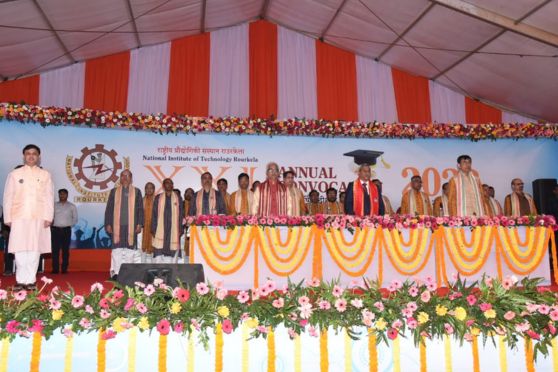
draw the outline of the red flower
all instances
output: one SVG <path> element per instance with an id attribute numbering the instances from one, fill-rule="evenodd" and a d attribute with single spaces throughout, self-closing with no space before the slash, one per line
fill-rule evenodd
<path id="1" fill-rule="evenodd" d="M 190 296 L 190 294 L 189 290 L 182 288 L 180 288 L 176 293 L 176 298 L 177 298 L 179 302 L 183 303 L 189 300 Z"/>
<path id="2" fill-rule="evenodd" d="M 398 331 L 396 329 L 392 328 L 391 328 L 387 331 L 387 335 L 390 340 L 393 340 L 397 338 L 398 336 Z"/>
<path id="3" fill-rule="evenodd" d="M 232 333 L 233 329 L 233 327 L 232 323 L 229 319 L 225 319 L 222 323 L 222 329 L 224 333 L 228 334 Z"/>
<path id="4" fill-rule="evenodd" d="M 116 332 L 113 332 L 115 331 L 108 329 L 110 330 L 105 331 L 101 336 L 102 339 L 104 340 L 108 340 L 116 337 Z"/>
<path id="5" fill-rule="evenodd" d="M 99 301 L 99 306 L 104 309 L 108 309 L 109 307 L 109 303 L 108 299 L 104 298 Z"/>
<path id="6" fill-rule="evenodd" d="M 535 332 L 531 330 L 529 330 L 525 332 L 531 339 L 538 340 L 540 339 L 540 335 Z"/>
<path id="7" fill-rule="evenodd" d="M 161 319 L 157 324 L 157 328 L 158 332 L 162 335 L 168 335 L 170 331 L 170 324 L 168 320 L 166 319 Z"/>

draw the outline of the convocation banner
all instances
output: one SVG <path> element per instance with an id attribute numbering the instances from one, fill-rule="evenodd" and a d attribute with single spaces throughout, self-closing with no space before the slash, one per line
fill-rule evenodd
<path id="1" fill-rule="evenodd" d="M 348 183 L 356 178 L 356 166 L 351 158 L 342 154 L 361 149 L 384 152 L 373 169 L 375 176 L 383 181 L 384 194 L 388 196 L 396 210 L 399 206 L 402 193 L 408 189 L 411 176 L 422 175 L 424 189 L 431 198 L 441 193 L 442 184 L 448 181 L 456 171 L 456 157 L 462 154 L 472 155 L 474 171 L 480 175 L 482 182 L 495 186 L 496 198 L 501 202 L 510 191 L 510 180 L 518 176 L 525 181 L 526 191 L 531 193 L 531 181 L 538 178 L 558 178 L 558 168 L 554 163 L 558 156 L 558 144 L 551 140 L 506 140 L 473 142 L 447 139 L 377 139 L 298 137 L 271 137 L 251 135 L 159 135 L 150 132 L 69 127 L 43 127 L 33 123 L 25 124 L 0 121 L 2 133 L 0 140 L 0 190 L 2 194 L 7 173 L 22 162 L 21 150 L 28 143 L 38 144 L 42 151 L 42 166 L 52 173 L 56 189 L 65 188 L 69 190 L 70 200 L 77 205 L 80 218 L 72 233 L 72 248 L 108 248 L 111 243 L 103 227 L 105 203 L 109 190 L 114 187 L 122 170 L 129 169 L 133 172 L 133 183 L 142 189 L 146 181 L 154 182 L 159 193 L 163 178 L 172 177 L 175 187 L 183 191 L 188 187 L 200 189 L 200 174 L 210 170 L 215 181 L 220 178 L 228 179 L 230 193 L 236 189 L 238 173 L 247 172 L 252 180 L 265 180 L 265 164 L 271 161 L 278 162 L 282 170 L 293 169 L 296 173 L 298 185 L 306 196 L 314 188 L 323 196 L 330 186 L 343 191 Z"/>

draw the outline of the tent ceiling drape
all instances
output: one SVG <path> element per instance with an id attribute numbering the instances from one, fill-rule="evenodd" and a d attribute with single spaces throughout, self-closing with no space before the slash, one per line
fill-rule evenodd
<path id="1" fill-rule="evenodd" d="M 558 69 L 558 1 L 538 0 L 509 1 L 505 0 L 269 0 L 107 0 L 85 1 L 49 0 L 7 0 L 0 3 L 0 78 L 15 78 L 71 64 L 76 62 L 218 29 L 255 19 L 262 18 L 364 56 L 374 58 L 405 71 L 432 79 L 462 94 L 487 101 L 536 118 L 558 121 L 558 79 L 555 74 Z"/>

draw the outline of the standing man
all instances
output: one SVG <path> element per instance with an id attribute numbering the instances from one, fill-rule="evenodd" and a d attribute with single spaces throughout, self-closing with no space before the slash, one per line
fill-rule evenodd
<path id="1" fill-rule="evenodd" d="M 385 211 L 383 202 L 381 192 L 371 180 L 371 168 L 369 164 L 365 163 L 359 165 L 358 172 L 358 178 L 347 185 L 344 208 L 347 215 L 364 216 L 384 215 Z"/>
<path id="2" fill-rule="evenodd" d="M 418 215 L 432 215 L 432 207 L 429 200 L 428 195 L 422 191 L 422 181 L 421 177 L 417 175 L 411 178 L 411 189 L 404 193 L 401 200 L 401 214 Z"/>
<path id="3" fill-rule="evenodd" d="M 190 209 L 191 202 L 193 199 L 195 193 L 193 189 L 191 188 L 187 188 L 184 193 L 184 208 L 185 214 L 189 214 L 188 213 Z"/>
<path id="4" fill-rule="evenodd" d="M 450 216 L 457 216 L 461 217 L 470 216 L 476 216 L 478 217 L 487 215 L 482 190 L 482 184 L 479 178 L 473 175 L 472 170 L 472 158 L 468 155 L 460 155 L 457 159 L 457 165 L 458 171 L 457 175 L 451 178 L 449 182 L 448 200 L 449 204 L 449 210 Z"/>
<path id="5" fill-rule="evenodd" d="M 391 203 L 388 197 L 384 194 L 383 193 L 383 184 L 380 179 L 375 179 L 371 181 L 375 184 L 379 191 L 382 195 L 382 200 L 384 204 L 385 212 L 385 214 L 389 215 L 393 215 L 394 213 Z"/>
<path id="6" fill-rule="evenodd" d="M 180 240 L 183 233 L 184 206 L 180 194 L 172 191 L 174 187 L 173 182 L 170 178 L 166 178 L 163 182 L 164 192 L 156 195 L 153 205 L 153 216 L 150 227 L 153 238 L 153 255 L 155 263 L 176 263 L 177 259 L 181 257 Z"/>
<path id="7" fill-rule="evenodd" d="M 483 188 L 483 192 L 485 196 L 487 209 L 490 216 L 498 216 L 503 215 L 503 211 L 501 206 L 499 202 L 494 198 L 494 188 L 492 188 L 492 193 L 491 190 L 491 186 L 487 185 L 488 184 L 484 184 L 482 186 Z"/>
<path id="8" fill-rule="evenodd" d="M 110 274 L 112 279 L 116 280 L 121 264 L 126 263 L 141 263 L 141 254 L 137 248 L 137 235 L 141 232 L 144 221 L 143 198 L 140 190 L 132 185 L 132 180 L 133 176 L 130 170 L 126 169 L 120 173 L 120 184 L 110 191 L 105 212 L 105 229 L 112 239 L 112 249 Z"/>
<path id="9" fill-rule="evenodd" d="M 145 195 L 143 200 L 144 218 L 144 225 L 148 228 L 144 228 L 141 237 L 141 263 L 151 263 L 153 256 L 153 250 L 152 241 L 153 237 L 151 231 L 151 226 L 153 211 L 154 194 L 155 190 L 155 185 L 151 182 L 147 182 L 144 187 Z"/>
<path id="10" fill-rule="evenodd" d="M 68 197 L 68 191 L 65 189 L 58 190 L 59 202 L 56 203 L 54 207 L 54 217 L 53 226 L 51 227 L 52 245 L 52 273 L 55 274 L 59 273 L 60 264 L 59 266 L 60 251 L 62 251 L 62 272 L 63 274 L 67 273 L 69 262 L 69 250 L 71 239 L 71 227 L 76 224 L 78 220 L 77 207 L 72 203 L 67 201 Z"/>
<path id="11" fill-rule="evenodd" d="M 50 173 L 39 166 L 41 153 L 40 148 L 32 143 L 23 148 L 24 166 L 14 170 L 8 174 L 5 186 L 3 199 L 4 213 L 4 223 L 11 228 L 8 251 L 15 254 L 16 268 L 16 284 L 13 290 L 35 290 L 36 275 L 41 253 L 51 253 L 51 233 L 50 228 L 54 215 L 54 207 L 53 184 Z"/>
<path id="12" fill-rule="evenodd" d="M 435 198 L 433 204 L 433 216 L 440 217 L 449 216 L 448 199 L 448 191 L 449 183 L 447 182 L 442 185 L 442 195 Z"/>
<path id="13" fill-rule="evenodd" d="M 288 170 L 283 173 L 283 180 L 287 190 L 289 201 L 290 216 L 301 216 L 307 214 L 307 209 L 306 205 L 302 191 L 298 188 L 294 181 L 295 177 L 294 171 Z"/>
<path id="14" fill-rule="evenodd" d="M 226 212 L 226 214 L 231 215 L 235 214 L 234 213 L 234 207 L 231 203 L 231 195 L 227 192 L 228 186 L 228 181 L 224 178 L 222 178 L 217 181 L 217 188 L 221 194 L 225 202 Z"/>
<path id="15" fill-rule="evenodd" d="M 279 168 L 278 164 L 274 162 L 269 162 L 266 167 L 266 181 L 260 184 L 254 193 L 254 203 L 252 209 L 252 214 L 259 216 L 284 216 L 291 215 L 291 212 L 289 204 L 290 198 L 288 195 L 286 187 L 283 183 L 279 181 Z"/>
<path id="16" fill-rule="evenodd" d="M 254 193 L 250 190 L 248 188 L 250 184 L 249 179 L 249 175 L 245 173 L 240 173 L 238 177 L 238 183 L 239 189 L 231 195 L 231 204 L 233 215 L 250 215 L 254 199 Z"/>
<path id="17" fill-rule="evenodd" d="M 337 201 L 337 190 L 332 187 L 326 191 L 326 195 L 327 199 L 323 204 L 323 208 L 322 209 L 324 214 L 329 215 L 338 215 L 343 214 L 343 205 Z"/>
<path id="18" fill-rule="evenodd" d="M 504 215 L 514 217 L 524 216 L 531 215 L 538 215 L 537 210 L 532 196 L 524 192 L 524 183 L 520 178 L 516 178 L 511 181 L 511 187 L 513 192 L 505 197 L 504 208 Z"/>
<path id="19" fill-rule="evenodd" d="M 221 193 L 213 188 L 213 182 L 212 173 L 206 172 L 201 175 L 202 190 L 201 189 L 195 193 L 193 200 L 190 204 L 190 208 L 189 215 L 193 216 L 206 215 L 226 214 L 227 213 L 225 201 Z"/>
<path id="20" fill-rule="evenodd" d="M 309 196 L 309 201 L 310 201 L 307 205 L 308 216 L 309 215 L 314 216 L 318 214 L 323 214 L 323 205 L 320 201 L 320 197 L 318 191 L 314 189 L 310 191 Z"/>

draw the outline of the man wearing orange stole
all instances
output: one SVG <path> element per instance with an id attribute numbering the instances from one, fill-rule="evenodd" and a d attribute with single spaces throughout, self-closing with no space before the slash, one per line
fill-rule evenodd
<path id="1" fill-rule="evenodd" d="M 448 193 L 449 183 L 447 182 L 442 185 L 442 195 L 435 198 L 433 204 L 433 216 L 440 217 L 449 216 L 449 212 Z"/>
<path id="2" fill-rule="evenodd" d="M 297 187 L 294 181 L 295 174 L 292 170 L 288 170 L 283 173 L 283 180 L 287 190 L 289 201 L 290 216 L 301 216 L 307 214 L 307 210 L 306 205 L 302 191 Z"/>
<path id="3" fill-rule="evenodd" d="M 449 209 L 450 216 L 458 216 L 462 217 L 469 216 L 475 216 L 479 217 L 488 215 L 480 179 L 472 174 L 472 158 L 468 155 L 460 155 L 457 159 L 457 163 L 458 171 L 457 175 L 450 179 L 448 195 Z"/>
<path id="4" fill-rule="evenodd" d="M 343 205 L 337 201 L 337 190 L 332 187 L 326 191 L 326 195 L 327 199 L 323 204 L 323 213 L 327 215 L 338 215 L 343 214 Z"/>
<path id="5" fill-rule="evenodd" d="M 308 215 L 312 215 L 323 214 L 323 205 L 319 200 L 319 194 L 317 190 L 311 190 L 309 194 L 309 197 L 310 201 L 307 205 L 307 207 Z"/>
<path id="6" fill-rule="evenodd" d="M 239 190 L 238 190 L 231 194 L 231 202 L 232 214 L 237 215 L 250 215 L 254 199 L 254 194 L 249 188 L 250 183 L 249 180 L 249 175 L 245 173 L 241 173 L 238 177 Z"/>
<path id="7" fill-rule="evenodd" d="M 379 179 L 375 179 L 371 181 L 375 184 L 379 191 L 382 195 L 382 200 L 384 204 L 385 212 L 385 214 L 392 215 L 396 214 L 395 213 L 388 197 L 383 194 L 383 192 L 382 188 L 383 184 L 381 180 Z"/>
<path id="8" fill-rule="evenodd" d="M 373 182 L 370 180 L 371 176 L 371 169 L 369 164 L 365 163 L 359 165 L 358 177 L 355 181 L 351 182 L 347 185 L 344 208 L 346 214 L 358 216 L 363 216 L 384 215 L 384 206 L 381 193 Z"/>
<path id="9" fill-rule="evenodd" d="M 504 208 L 504 215 L 508 216 L 515 217 L 530 215 L 537 215 L 537 210 L 532 196 L 524 192 L 524 183 L 520 178 L 516 178 L 512 180 L 511 185 L 513 192 L 505 197 Z"/>
<path id="10" fill-rule="evenodd" d="M 153 257 L 152 236 L 150 228 L 152 219 L 153 203 L 154 199 L 155 185 L 151 182 L 147 182 L 144 189 L 145 193 L 143 201 L 144 217 L 144 224 L 147 228 L 143 229 L 142 235 L 140 239 L 138 234 L 138 239 L 141 243 L 141 263 L 151 263 Z"/>
<path id="11" fill-rule="evenodd" d="M 170 178 L 166 178 L 163 182 L 164 192 L 157 195 L 154 200 L 153 205 L 153 215 L 150 227 L 153 238 L 153 259 L 154 263 L 176 263 L 177 259 L 181 257 L 180 241 L 183 233 L 184 206 L 179 193 L 173 192 L 174 184 Z"/>
<path id="12" fill-rule="evenodd" d="M 401 204 L 401 214 L 420 215 L 432 215 L 432 207 L 429 199 L 427 195 L 421 190 L 422 186 L 422 180 L 420 176 L 413 176 L 411 179 L 411 189 L 404 193 L 402 197 Z"/>
<path id="13" fill-rule="evenodd" d="M 202 188 L 194 194 L 193 202 L 190 202 L 190 209 L 189 214 L 190 216 L 211 215 L 220 215 L 227 214 L 226 203 L 220 191 L 213 188 L 213 178 L 211 172 L 206 172 L 201 175 L 201 180 Z"/>
<path id="14" fill-rule="evenodd" d="M 120 184 L 110 191 L 105 212 L 105 228 L 107 233 L 111 236 L 112 242 L 111 265 L 110 271 L 111 277 L 115 279 L 118 274 L 120 267 L 123 263 L 141 263 L 141 253 L 137 250 L 138 243 L 137 235 L 141 232 L 144 221 L 143 200 L 142 195 L 140 190 L 132 185 L 132 174 L 130 170 L 126 169 L 121 172 L 120 177 Z"/>
<path id="15" fill-rule="evenodd" d="M 260 184 L 254 192 L 254 202 L 252 208 L 252 214 L 259 216 L 286 216 L 291 214 L 290 202 L 290 198 L 285 185 L 279 181 L 279 167 L 277 163 L 273 162 L 266 165 L 266 181 Z"/>

